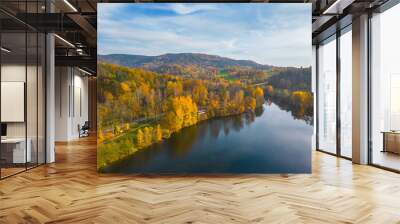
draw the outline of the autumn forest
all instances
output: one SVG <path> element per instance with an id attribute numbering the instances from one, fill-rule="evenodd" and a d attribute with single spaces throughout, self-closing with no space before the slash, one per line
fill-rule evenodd
<path id="1" fill-rule="evenodd" d="M 313 99 L 310 90 L 311 68 L 278 67 L 253 64 L 248 61 L 233 62 L 217 56 L 199 55 L 185 55 L 185 61 L 176 57 L 182 56 L 169 54 L 163 58 L 129 58 L 118 56 L 99 56 L 98 71 L 98 167 L 100 171 L 108 166 L 140 151 L 155 143 L 161 142 L 185 128 L 210 119 L 250 113 L 263 106 L 265 100 L 271 100 L 283 109 L 290 112 L 295 118 L 304 120 L 309 123 L 312 121 L 312 107 Z M 178 61 L 181 63 L 174 63 L 170 61 Z"/>

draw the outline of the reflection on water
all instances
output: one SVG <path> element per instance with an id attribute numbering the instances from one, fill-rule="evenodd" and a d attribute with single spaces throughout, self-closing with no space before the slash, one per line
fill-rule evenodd
<path id="1" fill-rule="evenodd" d="M 293 118 L 303 120 L 307 122 L 307 124 L 308 124 L 312 125 L 313 121 L 313 105 L 307 105 L 300 103 L 293 105 L 291 101 L 289 100 L 290 98 L 285 97 L 283 98 L 276 98 L 273 100 L 275 104 L 279 106 L 279 108 L 285 111 L 290 112 Z M 271 99 L 267 99 L 267 103 L 270 104 L 272 103 Z"/>
<path id="2" fill-rule="evenodd" d="M 118 163 L 106 168 L 105 172 L 142 173 L 269 173 L 298 173 L 311 172 L 311 142 L 312 128 L 306 121 L 295 119 L 290 112 L 286 112 L 276 105 L 270 102 L 265 104 L 253 113 L 247 113 L 236 116 L 217 118 L 205 121 L 193 126 L 184 129 L 162 142 L 144 149 Z"/>

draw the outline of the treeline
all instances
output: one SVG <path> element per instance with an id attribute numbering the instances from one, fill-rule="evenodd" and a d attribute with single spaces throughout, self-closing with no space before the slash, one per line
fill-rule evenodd
<path id="1" fill-rule="evenodd" d="M 217 77 L 206 80 L 186 78 L 167 74 L 160 74 L 136 68 L 130 68 L 104 63 L 98 63 L 98 120 L 99 128 L 98 133 L 99 149 L 98 163 L 100 168 L 120 159 L 163 138 L 168 138 L 172 133 L 184 128 L 195 124 L 201 120 L 219 116 L 227 116 L 242 113 L 246 111 L 253 111 L 264 103 L 264 92 L 262 88 L 243 84 L 239 81 L 231 82 L 223 78 Z"/>
<path id="2" fill-rule="evenodd" d="M 311 90 L 311 67 L 301 68 L 294 68 L 289 67 L 285 68 L 274 69 L 272 76 L 268 78 L 267 84 L 264 89 L 266 98 L 270 99 L 283 109 L 291 112 L 295 118 L 304 120 L 308 123 L 312 123 L 313 111 L 313 96 Z"/>
<path id="3" fill-rule="evenodd" d="M 158 65 L 146 64 L 146 65 L 142 67 L 147 70 L 155 72 L 161 74 L 172 74 L 183 77 L 183 78 L 200 79 L 209 79 L 212 77 L 216 77 L 219 71 L 217 68 L 209 66 L 201 66 L 194 64 L 189 65 L 173 64 L 164 64 Z"/>
<path id="4" fill-rule="evenodd" d="M 258 106 L 261 106 L 264 101 L 262 88 L 243 84 L 239 81 L 231 82 L 222 78 L 218 77 L 207 80 L 193 79 L 187 79 L 173 75 L 163 74 L 159 74 L 141 69 L 124 67 L 111 64 L 99 63 L 98 68 L 98 101 L 99 123 L 100 127 L 107 127 L 114 126 L 115 123 L 131 123 L 138 120 L 160 117 L 167 112 L 171 112 L 175 101 L 182 101 L 182 96 L 189 97 L 196 105 L 199 110 L 206 112 L 208 116 L 220 116 L 231 115 L 234 113 L 241 113 L 247 110 L 251 110 Z"/>
<path id="5" fill-rule="evenodd" d="M 271 73 L 268 71 L 261 70 L 248 67 L 232 66 L 230 66 L 221 71 L 227 73 L 230 79 L 240 80 L 242 83 L 251 84 L 255 84 L 259 83 L 266 82 L 269 77 L 270 77 Z"/>
<path id="6" fill-rule="evenodd" d="M 275 88 L 271 85 L 267 85 L 265 88 L 265 95 L 267 99 L 270 99 L 279 106 L 287 111 L 290 111 L 295 118 L 304 120 L 308 123 L 312 123 L 313 111 L 313 97 L 312 92 L 305 90 L 297 90 L 291 91 L 288 89 L 283 89 Z"/>
<path id="7" fill-rule="evenodd" d="M 286 89 L 290 91 L 295 91 L 299 90 L 311 92 L 311 67 L 301 68 L 293 68 L 289 67 L 287 68 L 281 68 L 275 71 L 273 75 L 269 78 L 268 79 L 268 83 L 272 86 L 277 89 Z"/>

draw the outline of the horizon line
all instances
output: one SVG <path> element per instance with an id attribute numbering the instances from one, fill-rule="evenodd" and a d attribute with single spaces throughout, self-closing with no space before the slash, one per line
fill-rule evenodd
<path id="1" fill-rule="evenodd" d="M 253 62 L 257 64 L 265 66 L 280 67 L 291 68 L 289 67 L 296 68 L 303 68 L 312 67 L 312 64 L 308 65 L 292 66 L 294 65 L 287 66 L 289 65 L 283 66 L 279 66 L 271 64 L 266 64 L 260 63 L 250 59 L 237 59 L 225 56 L 219 56 L 221 55 L 203 53 L 187 52 L 182 52 L 180 53 L 166 53 L 155 55 L 145 55 L 141 54 L 123 53 L 111 53 L 103 54 L 97 53 L 98 56 L 113 55 L 122 55 L 139 56 L 152 57 L 156 57 L 171 54 L 171 55 L 186 54 L 198 54 L 202 55 L 215 56 L 232 60 L 241 61 L 248 61 Z"/>

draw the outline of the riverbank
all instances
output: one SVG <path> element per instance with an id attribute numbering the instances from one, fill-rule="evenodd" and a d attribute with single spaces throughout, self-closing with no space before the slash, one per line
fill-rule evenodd
<path id="1" fill-rule="evenodd" d="M 236 173 L 241 172 L 256 173 L 287 172 L 291 173 L 304 172 L 309 172 L 308 163 L 310 159 L 312 127 L 304 121 L 296 119 L 288 112 L 271 102 L 266 102 L 260 111 L 250 112 L 230 116 L 216 117 L 201 121 L 194 125 L 182 129 L 161 142 L 153 144 L 109 165 L 102 170 L 102 172 L 163 174 L 182 173 Z M 296 158 L 295 160 L 288 158 Z"/>
<path id="2" fill-rule="evenodd" d="M 212 117 L 207 113 L 202 113 L 207 116 L 197 116 L 196 121 L 188 125 L 172 131 L 168 129 L 161 128 L 161 120 L 154 120 L 150 123 L 141 123 L 123 130 L 119 129 L 117 136 L 113 136 L 108 139 L 104 139 L 104 137 L 99 138 L 97 149 L 98 153 L 97 159 L 98 169 L 99 173 L 103 171 L 105 167 L 109 166 L 137 152 L 154 144 L 169 138 L 174 134 L 179 132 L 183 129 L 195 125 L 197 125 L 201 122 L 213 119 L 240 115 L 247 113 L 253 113 L 262 107 L 262 105 L 254 109 L 249 109 L 242 112 L 228 114 L 224 113 L 214 113 Z M 159 135 L 159 129 L 161 129 L 161 139 Z"/>

